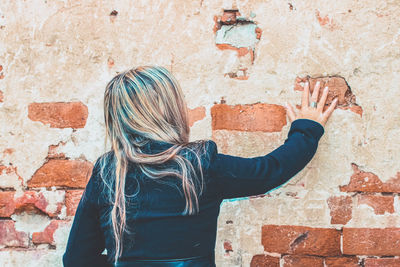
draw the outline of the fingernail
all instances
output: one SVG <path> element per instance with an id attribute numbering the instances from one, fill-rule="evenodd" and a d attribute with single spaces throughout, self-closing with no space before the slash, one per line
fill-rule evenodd
<path id="1" fill-rule="evenodd" d="M 327 86 L 323 89 L 326 91 L 328 91 L 328 87 Z"/>

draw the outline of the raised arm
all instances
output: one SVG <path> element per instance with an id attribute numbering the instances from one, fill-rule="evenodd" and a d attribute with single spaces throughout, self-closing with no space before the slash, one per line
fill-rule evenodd
<path id="1" fill-rule="evenodd" d="M 242 197 L 266 193 L 272 189 L 279 186 L 287 181 L 305 167 L 307 163 L 311 160 L 317 150 L 318 142 L 324 131 L 322 125 L 314 121 L 306 119 L 297 119 L 292 124 L 288 136 L 283 145 L 266 155 L 257 157 L 245 158 L 218 153 L 215 142 L 211 152 L 210 165 L 208 173 L 220 189 L 222 199 Z"/>

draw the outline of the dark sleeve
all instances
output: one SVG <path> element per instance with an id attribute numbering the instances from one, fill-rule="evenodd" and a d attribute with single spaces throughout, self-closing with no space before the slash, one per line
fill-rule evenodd
<path id="1" fill-rule="evenodd" d="M 221 193 L 221 197 L 225 199 L 249 196 L 263 194 L 283 184 L 303 169 L 306 165 L 313 157 L 316 152 L 319 140 L 324 133 L 324 127 L 316 121 L 305 119 L 298 119 L 293 121 L 286 140 L 282 145 L 268 154 L 263 156 L 248 158 L 234 156 L 218 153 L 217 147 L 214 141 L 211 140 L 211 152 L 208 173 L 209 177 L 215 182 Z"/>
<path id="2" fill-rule="evenodd" d="M 108 264 L 106 255 L 101 254 L 105 248 L 105 244 L 104 235 L 101 230 L 99 218 L 99 211 L 94 199 L 96 192 L 95 188 L 98 171 L 98 160 L 97 160 L 83 194 L 77 208 L 76 212 L 70 232 L 65 252 L 64 252 L 62 260 L 65 267 L 79 267 L 96 266 L 113 267 L 109 262 Z"/>

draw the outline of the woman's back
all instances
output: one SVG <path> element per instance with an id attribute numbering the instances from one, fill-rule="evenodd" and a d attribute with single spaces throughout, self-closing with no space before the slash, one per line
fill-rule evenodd
<path id="1" fill-rule="evenodd" d="M 232 198 L 262 194 L 284 183 L 302 169 L 311 159 L 316 151 L 318 142 L 324 131 L 323 127 L 315 121 L 304 119 L 298 119 L 292 123 L 287 139 L 284 144 L 272 152 L 263 156 L 251 158 L 236 157 L 219 153 L 215 142 L 211 140 L 206 141 L 206 152 L 201 157 L 205 186 L 203 192 L 199 197 L 199 213 L 192 215 L 182 215 L 185 205 L 185 199 L 182 189 L 182 181 L 174 177 L 166 177 L 156 180 L 147 177 L 131 162 L 126 178 L 126 195 L 132 195 L 140 187 L 139 193 L 133 197 L 127 197 L 126 214 L 126 225 L 131 234 L 124 234 L 123 241 L 124 247 L 120 261 L 125 262 L 141 259 L 178 259 L 202 256 L 206 256 L 210 259 L 208 265 L 192 265 L 196 266 L 214 266 L 214 253 L 217 225 L 217 221 L 222 200 Z M 102 195 L 102 189 L 103 185 L 99 175 L 99 169 L 96 161 L 93 172 L 77 210 L 67 247 L 63 260 L 65 266 L 89 266 L 94 263 L 100 266 L 112 266 L 100 253 L 107 247 L 107 253 L 114 250 L 114 242 L 111 224 L 108 216 L 113 206 L 107 202 L 107 197 Z M 146 152 L 154 153 L 169 148 L 171 144 L 155 141 L 151 141 L 146 148 Z"/>

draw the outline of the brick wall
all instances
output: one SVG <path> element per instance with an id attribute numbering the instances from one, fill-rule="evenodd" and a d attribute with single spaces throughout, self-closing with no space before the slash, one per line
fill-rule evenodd
<path id="1" fill-rule="evenodd" d="M 238 1 L 94 1 L 43 1 L 3 1 L 0 10 L 0 266 L 61 266 L 61 260 L 75 211 L 92 170 L 95 159 L 105 151 L 102 103 L 105 85 L 117 72 L 137 65 L 156 64 L 165 66 L 178 78 L 184 91 L 190 113 L 191 140 L 206 138 L 216 140 L 220 152 L 245 157 L 265 155 L 284 142 L 290 126 L 285 114 L 284 103 L 300 104 L 302 85 L 308 79 L 312 86 L 318 80 L 330 87 L 328 103 L 337 96 L 340 103 L 327 125 L 316 155 L 308 166 L 286 184 L 263 195 L 224 201 L 219 219 L 216 249 L 216 266 L 400 266 L 400 116 L 398 104 L 400 97 L 399 50 L 400 6 L 396 1 Z"/>

